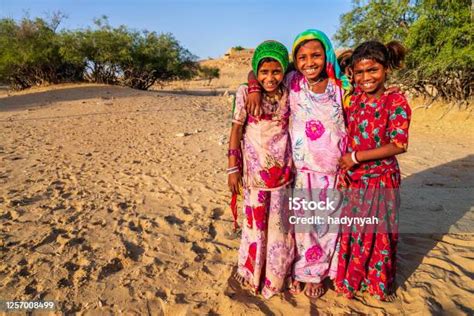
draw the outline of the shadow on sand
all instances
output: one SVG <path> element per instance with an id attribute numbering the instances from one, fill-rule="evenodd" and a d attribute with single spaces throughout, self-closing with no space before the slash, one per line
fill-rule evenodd
<path id="1" fill-rule="evenodd" d="M 447 234 L 457 234 L 457 236 L 467 236 L 471 241 L 474 230 L 474 155 L 470 155 L 461 159 L 455 160 L 448 163 L 431 168 L 409 176 L 402 180 L 401 198 L 402 202 L 400 213 L 400 237 L 398 246 L 397 283 L 402 291 L 407 287 L 406 282 L 422 263 L 423 259 L 437 244 Z M 226 294 L 245 304 L 252 304 L 258 307 L 263 314 L 274 315 L 264 299 L 238 290 L 240 286 L 231 276 Z M 445 258 L 450 265 L 454 265 L 472 279 L 474 276 L 449 258 Z M 294 298 L 286 292 L 281 295 L 288 304 L 295 305 Z M 311 302 L 308 311 L 310 315 L 319 315 L 316 306 Z M 463 309 L 463 305 L 458 307 Z"/>
<path id="2" fill-rule="evenodd" d="M 143 91 L 133 90 L 129 88 L 117 86 L 99 85 L 95 86 L 79 85 L 78 86 L 64 87 L 65 88 L 55 87 L 54 89 L 45 91 L 34 92 L 0 98 L 0 112 L 10 111 L 25 110 L 32 107 L 45 106 L 57 102 L 62 102 L 102 98 L 107 99 L 113 96 L 114 98 L 129 97 L 135 94 L 143 93 Z"/>
<path id="3" fill-rule="evenodd" d="M 219 96 L 224 95 L 227 90 L 223 89 L 182 90 L 151 90 L 145 91 L 137 90 L 126 87 L 107 85 L 98 85 L 84 86 L 78 85 L 64 88 L 56 87 L 50 90 L 38 92 L 34 92 L 0 98 L 0 112 L 25 110 L 33 107 L 44 106 L 57 102 L 63 102 L 101 98 L 105 99 L 114 98 L 121 98 L 144 94 L 159 95 L 204 96 Z"/>
<path id="4" fill-rule="evenodd" d="M 397 283 L 402 289 L 409 278 L 421 264 L 423 259 L 446 234 L 469 235 L 474 234 L 474 155 L 469 155 L 463 158 L 416 173 L 402 180 L 402 188 L 401 192 L 402 202 L 400 213 L 400 240 L 398 248 Z M 457 265 L 451 261 L 447 263 Z"/>

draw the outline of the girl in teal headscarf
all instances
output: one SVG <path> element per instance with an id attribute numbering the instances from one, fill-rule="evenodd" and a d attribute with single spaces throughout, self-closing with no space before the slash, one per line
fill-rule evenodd
<path id="1" fill-rule="evenodd" d="M 288 219 L 288 188 L 292 180 L 288 128 L 289 111 L 287 90 L 282 83 L 289 61 L 288 52 L 284 45 L 275 41 L 266 41 L 257 47 L 253 56 L 252 65 L 259 87 L 263 92 L 262 115 L 258 118 L 248 113 L 245 108 L 248 91 L 247 85 L 242 85 L 238 88 L 233 113 L 233 122 L 229 144 L 228 183 L 233 196 L 232 203 L 235 221 L 237 213 L 235 206 L 237 196 L 240 192 L 240 185 L 243 181 L 244 211 L 245 218 L 242 229 L 242 237 L 240 245 L 236 278 L 250 287 L 255 293 L 260 291 L 264 297 L 268 298 L 282 290 L 285 279 L 290 271 L 294 255 L 294 239 L 291 228 L 284 219 Z"/>
<path id="2" fill-rule="evenodd" d="M 339 158 L 345 153 L 347 138 L 343 115 L 343 104 L 348 101 L 351 88 L 348 78 L 340 71 L 334 50 L 328 37 L 319 30 L 309 29 L 299 34 L 293 43 L 292 56 L 296 71 L 288 72 L 284 82 L 289 88 L 289 97 L 291 113 L 289 129 L 295 172 L 293 196 L 310 198 L 317 201 L 335 197 L 336 179 Z M 324 294 L 323 280 L 328 277 L 335 279 L 337 266 L 335 250 L 338 235 L 338 227 L 330 227 L 326 224 L 295 225 L 296 257 L 293 265 L 290 292 L 294 294 L 301 292 L 301 284 L 306 283 L 304 293 L 311 298 L 316 298 Z M 249 97 L 249 103 L 260 104 L 260 93 L 251 93 Z M 249 81 L 250 90 L 257 90 L 256 82 Z M 307 212 L 294 211 L 296 216 L 309 216 Z M 322 213 L 323 217 L 336 215 L 332 213 Z"/>

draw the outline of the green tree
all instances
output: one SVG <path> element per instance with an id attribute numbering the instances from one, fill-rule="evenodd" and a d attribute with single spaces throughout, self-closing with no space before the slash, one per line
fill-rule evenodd
<path id="1" fill-rule="evenodd" d="M 18 22 L 11 19 L 0 19 L 0 82 L 8 82 L 12 88 L 21 89 L 45 83 L 56 83 L 64 81 L 86 80 L 97 83 L 122 84 L 139 89 L 147 89 L 156 82 L 178 79 L 189 79 L 197 74 L 198 68 L 196 57 L 180 45 L 178 41 L 170 34 L 159 34 L 147 31 L 139 32 L 131 30 L 125 26 L 112 27 L 105 16 L 93 21 L 95 26 L 80 30 L 67 30 L 56 32 L 63 15 L 56 12 L 49 20 L 25 18 Z"/>
<path id="2" fill-rule="evenodd" d="M 123 72 L 123 83 L 128 86 L 139 89 L 147 89 L 155 83 L 171 80 L 184 79 L 190 79 L 196 75 L 198 68 L 196 61 L 196 57 L 180 45 L 178 41 L 170 34 L 159 34 L 147 31 L 140 33 L 136 32 L 132 34 L 132 43 L 130 47 L 130 58 L 121 60 L 120 65 Z"/>
<path id="3" fill-rule="evenodd" d="M 94 21 L 95 27 L 84 30 L 64 32 L 63 37 L 62 53 L 69 62 L 77 64 L 82 62 L 85 69 L 84 74 L 85 79 L 93 82 L 113 84 L 122 84 L 133 88 L 145 90 L 157 82 L 176 79 L 188 79 L 194 76 L 197 71 L 196 57 L 180 45 L 178 41 L 170 34 L 161 34 L 145 31 L 141 32 L 133 31 L 124 26 L 113 28 L 108 22 L 107 17 L 103 17 Z"/>
<path id="4" fill-rule="evenodd" d="M 202 66 L 199 69 L 199 73 L 200 77 L 208 80 L 208 84 L 209 86 L 212 80 L 212 79 L 216 78 L 216 79 L 220 77 L 220 69 L 216 67 L 212 67 Z"/>
<path id="5" fill-rule="evenodd" d="M 419 1 L 407 0 L 381 0 L 367 1 L 355 0 L 353 3 L 353 10 L 340 16 L 340 27 L 334 37 L 335 41 L 342 46 L 348 47 L 357 45 L 368 40 L 378 39 L 383 42 L 388 42 L 393 39 L 403 41 L 407 35 L 410 26 L 416 18 L 416 14 L 415 9 Z"/>
<path id="6" fill-rule="evenodd" d="M 471 0 L 402 0 L 398 1 L 392 0 L 362 1 L 356 0 L 351 11 L 342 15 L 340 27 L 334 38 L 339 45 L 346 46 L 355 46 L 367 40 L 378 40 L 384 43 L 394 39 L 399 40 L 407 46 L 408 52 L 405 69 L 395 74 L 392 79 L 421 95 L 435 99 L 440 98 L 450 101 L 469 101 L 473 94 L 473 84 L 471 78 L 473 77 L 474 53 L 473 38 L 474 30 L 470 12 Z"/>
<path id="7" fill-rule="evenodd" d="M 22 89 L 45 83 L 56 83 L 68 80 L 77 80 L 80 76 L 81 71 L 74 65 L 69 63 L 63 59 L 60 53 L 60 43 L 58 40 L 58 36 L 55 30 L 60 21 L 55 20 L 49 21 L 39 18 L 33 19 L 25 18 L 18 22 L 11 19 L 4 19 L 0 20 L 0 80 L 9 83 L 12 88 L 17 89 Z"/>
<path id="8" fill-rule="evenodd" d="M 404 74 L 404 81 L 423 95 L 438 97 L 451 101 L 460 101 L 467 100 L 472 97 L 474 88 L 472 80 L 474 72 L 474 31 L 470 9 L 471 2 L 467 0 L 448 1 L 432 0 L 424 0 L 416 8 L 417 18 L 410 27 L 410 31 L 406 38 L 406 43 L 410 53 L 407 57 L 407 69 Z M 433 93 L 431 87 L 435 89 Z"/>
<path id="9" fill-rule="evenodd" d="M 76 64 L 82 64 L 84 68 L 84 78 L 89 81 L 98 83 L 115 84 L 119 83 L 119 78 L 123 73 L 119 64 L 131 59 L 131 49 L 133 42 L 133 34 L 124 26 L 113 28 L 109 23 L 106 16 L 102 17 L 94 20 L 95 28 L 89 28 L 85 30 L 65 31 L 62 36 L 61 54 L 70 62 Z"/>

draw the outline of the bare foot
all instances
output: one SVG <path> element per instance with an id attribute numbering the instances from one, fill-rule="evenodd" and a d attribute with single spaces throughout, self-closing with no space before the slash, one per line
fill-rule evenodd
<path id="1" fill-rule="evenodd" d="M 384 301 L 388 302 L 392 302 L 396 300 L 397 298 L 397 294 L 394 292 L 390 293 L 392 294 L 387 294 L 384 299 Z"/>
<path id="2" fill-rule="evenodd" d="M 297 295 L 301 294 L 302 290 L 302 283 L 298 281 L 293 279 L 292 281 L 290 278 L 289 285 L 289 293 L 293 295 Z"/>
<path id="3" fill-rule="evenodd" d="M 242 287 L 243 288 L 249 290 L 252 294 L 256 295 L 257 294 L 257 290 L 253 287 L 251 285 L 244 277 L 237 272 L 236 271 L 233 275 L 233 277 Z"/>
<path id="4" fill-rule="evenodd" d="M 304 293 L 308 298 L 312 299 L 316 299 L 322 296 L 326 291 L 326 289 L 322 283 L 307 283 L 305 289 Z"/>
<path id="5" fill-rule="evenodd" d="M 246 282 L 243 276 L 242 276 L 237 272 L 235 272 L 233 276 L 233 277 L 240 285 L 244 285 Z"/>
<path id="6" fill-rule="evenodd" d="M 392 302 L 396 300 L 397 298 L 396 289 L 396 285 L 394 282 L 390 288 L 389 293 L 390 294 L 385 295 L 385 297 L 383 301 L 390 302 Z"/>

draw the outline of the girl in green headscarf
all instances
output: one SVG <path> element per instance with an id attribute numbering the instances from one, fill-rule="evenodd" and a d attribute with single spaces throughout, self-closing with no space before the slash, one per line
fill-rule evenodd
<path id="1" fill-rule="evenodd" d="M 283 44 L 275 41 L 266 41 L 258 46 L 253 55 L 252 66 L 260 88 L 263 92 L 262 115 L 258 118 L 248 113 L 245 108 L 248 91 L 247 85 L 241 85 L 236 93 L 228 155 L 228 183 L 233 196 L 234 220 L 237 213 L 235 209 L 236 195 L 240 193 L 240 186 L 243 181 L 244 211 L 245 218 L 242 229 L 242 236 L 238 260 L 238 267 L 235 278 L 247 285 L 256 293 L 260 291 L 264 297 L 268 298 L 282 290 L 285 279 L 290 270 L 294 252 L 294 240 L 290 225 L 284 220 L 288 218 L 288 187 L 292 180 L 291 169 L 291 155 L 289 145 L 288 125 L 289 111 L 287 90 L 282 83 L 289 62 L 287 50 Z"/>
<path id="2" fill-rule="evenodd" d="M 297 35 L 293 44 L 292 57 L 296 70 L 288 73 L 284 81 L 289 88 L 289 100 L 291 112 L 289 130 L 295 173 L 293 196 L 317 202 L 330 198 L 337 202 L 336 179 L 339 158 L 345 153 L 347 138 L 343 115 L 343 104 L 347 103 L 351 89 L 350 81 L 340 70 L 332 44 L 326 35 L 319 30 L 309 29 Z M 293 265 L 290 292 L 296 295 L 302 291 L 301 283 L 305 284 L 304 293 L 312 299 L 320 297 L 325 291 L 323 283 L 325 278 L 335 279 L 337 267 L 336 245 L 338 236 L 338 227 L 325 224 L 315 224 L 313 225 L 295 225 L 296 257 Z M 253 93 L 249 95 L 249 102 L 259 106 L 261 98 L 260 93 Z M 323 218 L 333 217 L 338 210 L 331 211 L 321 214 Z M 296 216 L 306 217 L 311 215 L 308 213 L 295 211 Z M 251 91 L 258 90 L 258 85 L 249 81 Z"/>

